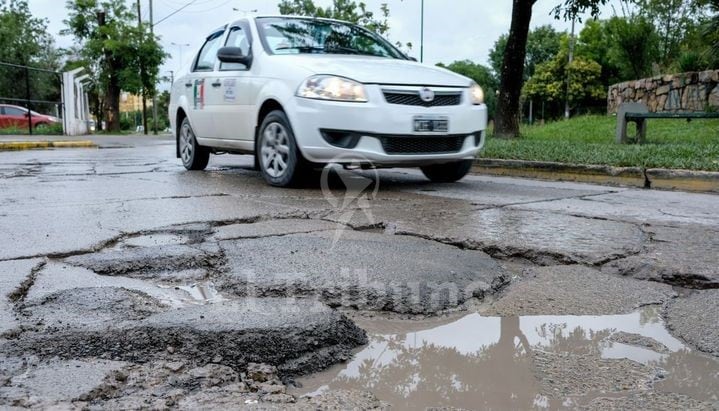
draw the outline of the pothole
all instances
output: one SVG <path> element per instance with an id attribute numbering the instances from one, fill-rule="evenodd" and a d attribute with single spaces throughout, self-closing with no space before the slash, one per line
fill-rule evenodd
<path id="1" fill-rule="evenodd" d="M 105 250 L 95 253 L 78 255 L 64 259 L 67 263 L 89 269 L 101 275 L 114 276 L 122 276 L 163 281 L 182 281 L 190 279 L 199 280 L 203 279 L 212 271 L 223 264 L 223 254 L 217 245 L 210 243 L 193 245 L 184 245 L 176 244 L 119 248 Z"/>
<path id="2" fill-rule="evenodd" d="M 242 371 L 249 362 L 264 362 L 278 367 L 283 375 L 302 374 L 319 370 L 349 358 L 350 350 L 366 342 L 365 333 L 343 315 L 315 301 L 286 298 L 239 299 L 189 305 L 178 308 L 164 307 L 148 296 L 120 288 L 101 287 L 95 288 L 66 290 L 48 297 L 43 303 L 26 307 L 26 314 L 35 323 L 46 325 L 42 331 L 28 331 L 20 338 L 3 343 L 2 351 L 13 356 L 36 355 L 42 358 L 80 359 L 89 358 L 136 362 L 179 359 L 195 365 L 217 363 Z"/>
<path id="3" fill-rule="evenodd" d="M 221 290 L 240 296 L 310 296 L 334 307 L 345 307 L 364 310 L 419 314 L 429 314 L 455 308 L 472 298 L 481 299 L 502 289 L 509 281 L 509 274 L 493 259 L 480 251 L 466 250 L 418 238 L 393 236 L 348 230 L 286 235 L 279 237 L 224 241 L 220 243 L 227 261 L 226 271 L 218 284 Z"/>
<path id="4" fill-rule="evenodd" d="M 668 332 L 656 306 L 649 306 L 628 314 L 591 316 L 548 316 L 492 317 L 473 313 L 457 318 L 439 318 L 419 324 L 413 321 L 361 320 L 357 322 L 369 332 L 369 345 L 357 351 L 351 361 L 318 374 L 298 379 L 303 388 L 294 389 L 293 394 L 317 395 L 325 391 L 350 388 L 370 391 L 397 409 L 424 409 L 428 407 L 478 409 L 554 409 L 579 408 L 604 399 L 623 399 L 627 404 L 639 397 L 650 397 L 664 409 L 709 408 L 716 401 L 719 390 L 719 361 L 689 348 Z"/>

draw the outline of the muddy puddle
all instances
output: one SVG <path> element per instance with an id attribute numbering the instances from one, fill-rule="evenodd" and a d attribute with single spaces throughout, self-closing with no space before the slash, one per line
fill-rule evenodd
<path id="1" fill-rule="evenodd" d="M 696 400 L 717 404 L 719 393 L 719 361 L 709 356 L 693 351 L 667 331 L 656 307 L 646 307 L 627 315 L 487 317 L 474 313 L 457 318 L 422 321 L 359 320 L 357 324 L 369 331 L 370 343 L 356 353 L 352 360 L 321 373 L 300 379 L 302 387 L 294 390 L 297 395 L 315 395 L 330 389 L 355 389 L 368 390 L 397 409 L 423 409 L 427 407 L 455 407 L 471 409 L 558 409 L 582 406 L 597 398 L 633 395 L 648 390 L 684 394 Z M 613 381 L 603 377 L 602 370 L 626 375 Z"/>

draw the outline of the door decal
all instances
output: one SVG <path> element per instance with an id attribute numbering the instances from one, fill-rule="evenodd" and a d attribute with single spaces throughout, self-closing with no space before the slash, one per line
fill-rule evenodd
<path id="1" fill-rule="evenodd" d="M 200 110 L 204 109 L 205 99 L 205 79 L 199 79 L 195 81 L 193 90 L 194 100 L 194 109 L 199 109 Z"/>
<path id="2" fill-rule="evenodd" d="M 232 78 L 227 78 L 229 79 L 224 79 L 223 83 L 224 89 L 224 94 L 223 98 L 225 102 L 236 102 L 236 79 Z"/>

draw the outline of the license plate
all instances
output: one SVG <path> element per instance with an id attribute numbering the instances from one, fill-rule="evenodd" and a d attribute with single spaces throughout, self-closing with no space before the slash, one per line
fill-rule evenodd
<path id="1" fill-rule="evenodd" d="M 449 121 L 447 117 L 415 117 L 413 121 L 413 128 L 414 132 L 442 132 L 446 133 L 449 129 L 448 123 Z"/>

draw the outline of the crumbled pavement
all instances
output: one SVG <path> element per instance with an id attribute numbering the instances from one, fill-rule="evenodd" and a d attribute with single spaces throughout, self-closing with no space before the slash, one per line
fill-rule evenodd
<path id="1" fill-rule="evenodd" d="M 636 224 L 540 211 L 532 211 L 509 208 L 485 208 L 481 206 L 471 209 L 443 208 L 417 208 L 414 212 L 398 209 L 395 204 L 377 204 L 372 209 L 371 218 L 361 213 L 356 213 L 350 222 L 353 226 L 382 225 L 386 227 L 386 232 L 399 235 L 416 236 L 455 245 L 468 249 L 481 250 L 497 258 L 519 258 L 543 265 L 576 263 L 589 264 L 599 264 L 638 253 L 648 238 Z M 342 213 L 337 213 L 327 216 L 332 221 L 342 221 Z"/>
<path id="2" fill-rule="evenodd" d="M 65 259 L 67 263 L 89 269 L 101 275 L 120 276 L 125 276 L 133 278 L 166 278 L 173 279 L 175 273 L 185 270 L 212 270 L 222 263 L 222 253 L 219 248 L 210 244 L 200 245 L 164 245 L 145 247 L 134 247 L 117 250 L 108 250 L 96 253 L 75 256 Z"/>
<path id="3" fill-rule="evenodd" d="M 628 313 L 642 306 L 653 304 L 662 304 L 676 295 L 671 286 L 605 274 L 595 268 L 577 265 L 566 266 L 551 266 L 527 269 L 526 278 L 509 286 L 503 294 L 482 313 L 486 315 L 512 316 L 531 315 L 604 315 Z"/>
<path id="4" fill-rule="evenodd" d="M 97 360 L 89 361 L 70 360 L 66 361 L 54 359 L 42 363 L 36 358 L 26 359 L 23 369 L 10 377 L 0 388 L 0 406 L 7 407 L 18 407 L 39 409 L 53 407 L 81 397 L 94 389 L 100 381 L 127 365 L 121 362 Z"/>
<path id="5" fill-rule="evenodd" d="M 702 226 L 690 225 L 683 225 L 674 227 L 655 226 L 646 228 L 652 238 L 646 250 L 640 254 L 613 261 L 602 267 L 605 272 L 633 277 L 639 279 L 654 281 L 690 288 L 704 289 L 709 288 L 719 288 L 719 230 Z M 682 244 L 679 250 L 677 244 Z"/>
<path id="6" fill-rule="evenodd" d="M 719 356 L 719 290 L 713 290 L 697 291 L 688 296 L 677 299 L 669 303 L 665 310 L 665 315 L 669 329 L 675 334 L 693 346 L 702 351 Z"/>
<path id="7" fill-rule="evenodd" d="M 6 332 L 16 327 L 18 323 L 16 319 L 16 315 L 13 310 L 13 303 L 18 300 L 24 297 L 35 280 L 36 271 L 45 263 L 42 259 L 29 259 L 27 260 L 5 261 L 0 263 L 0 338 Z"/>
<path id="8" fill-rule="evenodd" d="M 289 191 L 266 186 L 247 157 L 214 157 L 206 173 L 185 172 L 174 158 L 173 141 L 160 139 L 138 150 L 131 138 L 117 137 L 112 150 L 0 153 L 0 232 L 0 337 L 0 407 L 46 408 L 311 409 L 387 409 L 391 406 L 370 392 L 354 390 L 321 391 L 311 398 L 292 395 L 289 389 L 296 377 L 346 361 L 368 339 L 357 325 L 389 317 L 412 322 L 419 333 L 446 321 L 444 314 L 477 309 L 483 315 L 598 315 L 628 313 L 647 304 L 661 304 L 671 334 L 709 355 L 689 351 L 691 358 L 644 335 L 618 332 L 593 336 L 598 344 L 567 352 L 559 335 L 555 350 L 532 350 L 533 376 L 551 406 L 574 408 L 716 409 L 718 404 L 698 401 L 710 397 L 710 383 L 692 394 L 662 384 L 667 371 L 629 359 L 603 358 L 596 347 L 614 343 L 671 357 L 671 373 L 691 378 L 692 361 L 714 361 L 719 352 L 717 290 L 690 291 L 717 287 L 718 226 L 716 196 L 479 176 L 446 185 L 428 183 L 416 170 L 380 171 L 379 191 L 360 204 L 333 203 L 318 186 Z M 585 404 L 566 402 L 579 396 L 593 399 Z M 342 200 L 343 191 L 334 187 L 333 198 Z"/>
<path id="9" fill-rule="evenodd" d="M 669 354 L 671 351 L 663 344 L 652 338 L 633 333 L 628 333 L 623 331 L 619 331 L 608 337 L 609 341 L 615 342 L 636 347 L 646 348 L 657 353 L 664 354 Z"/>
<path id="10" fill-rule="evenodd" d="M 643 392 L 626 396 L 612 398 L 608 396 L 601 396 L 584 406 L 578 407 L 578 409 L 587 411 L 594 410 L 600 411 L 613 410 L 683 410 L 706 411 L 713 411 L 717 409 L 718 404 L 699 401 L 693 399 L 685 395 L 674 393 L 667 393 L 655 391 L 643 391 Z"/>
<path id="11" fill-rule="evenodd" d="M 40 330 L 24 332 L 21 337 L 4 343 L 1 349 L 14 355 L 34 354 L 44 358 L 97 358 L 113 360 L 142 362 L 152 359 L 181 359 L 201 365 L 212 362 L 242 369 L 250 362 L 262 361 L 278 367 L 284 375 L 301 374 L 318 370 L 348 358 L 352 349 L 366 342 L 366 334 L 343 315 L 322 304 L 310 300 L 253 298 L 224 301 L 201 305 L 190 305 L 177 309 L 166 308 L 161 311 L 161 305 L 148 303 L 147 296 L 140 297 L 125 290 L 104 287 L 96 289 L 72 289 L 49 297 L 37 307 L 29 306 L 23 312 L 30 322 L 44 327 Z M 105 295 L 105 299 L 116 303 L 103 307 L 97 295 Z M 89 321 L 79 315 L 86 310 Z M 71 314 L 65 316 L 66 307 Z"/>
<path id="12" fill-rule="evenodd" d="M 419 314 L 435 313 L 458 307 L 471 298 L 483 298 L 497 292 L 509 282 L 509 274 L 489 256 L 480 251 L 466 250 L 423 239 L 404 236 L 396 237 L 369 232 L 348 231 L 327 231 L 270 238 L 247 239 L 240 241 L 224 241 L 220 243 L 227 259 L 228 273 L 219 284 L 220 289 L 239 295 L 264 296 L 311 295 L 332 306 L 354 308 L 364 310 Z"/>

